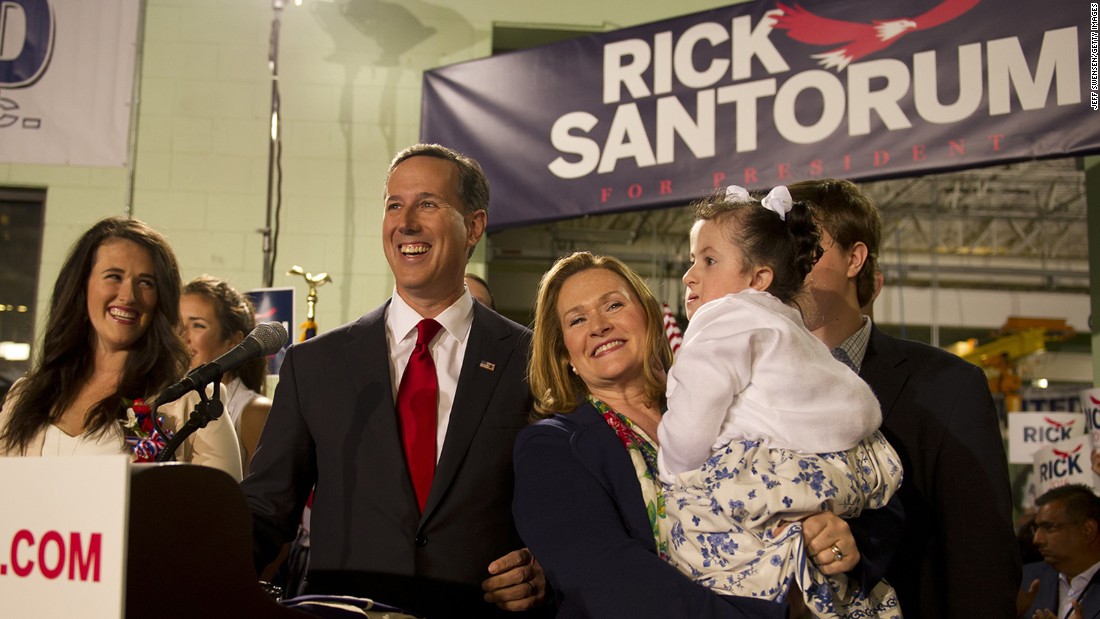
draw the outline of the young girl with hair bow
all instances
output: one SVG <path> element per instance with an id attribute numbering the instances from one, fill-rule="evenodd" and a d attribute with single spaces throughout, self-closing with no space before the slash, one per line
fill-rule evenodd
<path id="1" fill-rule="evenodd" d="M 885 505 L 902 482 L 899 457 L 876 429 L 882 421 L 877 399 L 862 379 L 809 332 L 802 319 L 812 311 L 802 283 L 820 256 L 819 232 L 806 203 L 792 203 L 790 192 L 780 185 L 758 202 L 742 187 L 732 186 L 698 203 L 690 243 L 692 265 L 683 277 L 689 326 L 666 383 L 668 409 L 660 423 L 658 464 L 665 489 L 665 517 L 660 520 L 667 536 L 670 562 L 697 581 L 722 594 L 784 600 L 793 584 L 803 593 L 807 609 L 816 617 L 901 617 L 893 589 L 883 581 L 867 589 L 843 574 L 827 576 L 820 569 L 854 551 L 835 544 L 814 556 L 804 544 L 799 519 L 828 509 L 845 518 Z"/>

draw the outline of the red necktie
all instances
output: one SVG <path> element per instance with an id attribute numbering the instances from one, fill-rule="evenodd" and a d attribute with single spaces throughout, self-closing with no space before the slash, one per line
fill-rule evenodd
<path id="1" fill-rule="evenodd" d="M 432 319 L 423 319 L 417 325 L 418 337 L 401 380 L 396 401 L 396 406 L 400 419 L 403 440 L 409 471 L 420 508 L 423 512 L 435 469 L 438 385 L 435 367 L 429 348 L 430 343 L 442 326 Z"/>

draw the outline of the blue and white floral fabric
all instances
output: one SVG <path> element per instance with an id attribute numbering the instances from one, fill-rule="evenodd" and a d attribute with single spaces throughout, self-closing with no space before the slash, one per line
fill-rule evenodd
<path id="1" fill-rule="evenodd" d="M 783 601 L 793 581 L 803 591 L 807 606 L 816 617 L 851 619 L 869 617 L 887 618 L 902 617 L 893 588 L 884 581 L 867 593 L 861 591 L 858 582 L 849 583 L 846 576 L 825 576 L 808 556 L 799 518 L 828 510 L 844 518 L 855 517 L 864 509 L 884 506 L 902 482 L 902 468 L 897 454 L 878 431 L 845 452 L 808 454 L 769 447 L 761 440 L 734 441 L 714 454 L 701 468 L 678 475 L 674 484 L 665 486 L 666 517 L 659 522 L 669 541 L 670 562 L 701 584 L 721 593 Z M 789 523 L 773 540 L 777 526 Z"/>

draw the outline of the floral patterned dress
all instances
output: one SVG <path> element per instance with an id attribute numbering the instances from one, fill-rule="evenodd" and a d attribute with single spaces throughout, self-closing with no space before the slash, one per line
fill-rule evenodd
<path id="1" fill-rule="evenodd" d="M 882 581 L 866 595 L 855 582 L 849 583 L 846 576 L 826 577 L 808 557 L 798 518 L 829 510 L 844 518 L 855 517 L 864 509 L 884 506 L 901 483 L 902 469 L 898 455 L 878 431 L 855 447 L 845 452 L 809 454 L 768 447 L 759 440 L 734 441 L 716 453 L 699 469 L 679 475 L 674 484 L 665 486 L 666 517 L 657 521 L 669 541 L 670 561 L 698 582 L 720 593 L 783 601 L 793 582 L 803 591 L 809 610 L 818 618 L 901 617 L 894 589 Z M 777 526 L 790 522 L 774 539 Z"/>

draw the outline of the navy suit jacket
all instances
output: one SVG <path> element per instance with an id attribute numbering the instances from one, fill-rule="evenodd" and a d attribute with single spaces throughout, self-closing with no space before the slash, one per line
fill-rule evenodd
<path id="1" fill-rule="evenodd" d="M 523 546 L 511 517 L 513 478 L 511 453 L 516 434 L 529 420 L 531 398 L 525 376 L 531 332 L 474 302 L 472 325 L 443 447 L 423 514 L 419 510 L 405 462 L 391 381 L 384 320 L 386 304 L 358 320 L 291 347 L 283 362 L 273 405 L 243 488 L 254 517 L 254 542 L 259 566 L 272 559 L 282 544 L 293 538 L 309 491 L 316 486 L 311 518 L 310 591 L 357 595 L 433 615 L 492 614 L 495 610 L 481 601 L 480 583 L 488 576 L 488 563 Z"/>
<path id="2" fill-rule="evenodd" d="M 1024 614 L 1025 618 L 1030 619 L 1037 610 L 1047 609 L 1057 614 L 1059 606 L 1059 592 L 1058 573 L 1053 567 L 1044 561 L 1028 564 L 1023 567 L 1022 591 L 1028 590 L 1032 582 L 1037 578 L 1040 582 L 1040 588 L 1033 604 Z M 1084 619 L 1100 619 L 1100 570 L 1093 576 L 1079 602 Z"/>
<path id="3" fill-rule="evenodd" d="M 1000 428 L 985 376 L 979 368 L 939 348 L 891 337 L 874 327 L 860 373 L 881 402 L 883 418 L 882 432 L 901 457 L 905 475 L 899 494 L 907 523 L 885 578 L 895 587 L 905 617 L 1013 617 L 1021 567 L 1011 519 L 1011 500 L 1006 458 Z"/>

